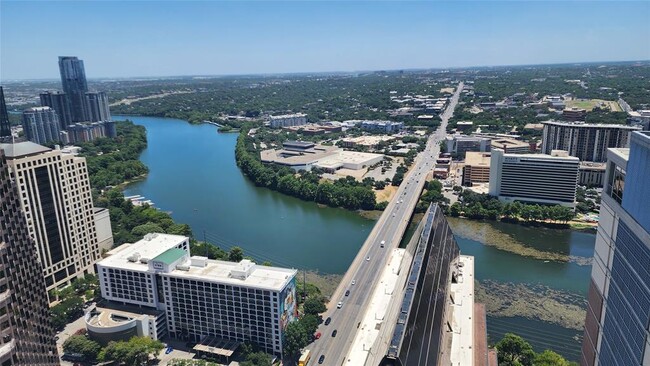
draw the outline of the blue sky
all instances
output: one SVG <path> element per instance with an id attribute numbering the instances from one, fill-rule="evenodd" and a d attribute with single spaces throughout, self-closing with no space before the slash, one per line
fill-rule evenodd
<path id="1" fill-rule="evenodd" d="M 88 78 L 109 77 L 308 72 L 451 67 L 650 59 L 650 2 L 541 2 L 490 2 L 438 2 L 315 2 L 311 1 L 277 2 L 266 1 L 250 2 L 134 2 L 86 2 L 64 1 L 33 2 L 2 0 L 0 4 L 0 79 L 58 78 L 57 56 L 74 55 L 84 60 Z"/>

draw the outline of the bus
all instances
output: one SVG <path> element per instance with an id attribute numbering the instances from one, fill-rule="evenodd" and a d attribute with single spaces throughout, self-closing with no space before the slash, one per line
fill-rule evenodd
<path id="1" fill-rule="evenodd" d="M 298 366 L 306 366 L 308 363 L 310 359 L 310 351 L 308 350 L 304 350 L 299 359 Z"/>

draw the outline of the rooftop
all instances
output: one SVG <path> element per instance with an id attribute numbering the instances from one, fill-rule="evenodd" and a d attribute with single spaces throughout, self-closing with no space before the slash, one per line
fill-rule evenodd
<path id="1" fill-rule="evenodd" d="M 540 122 L 545 125 L 568 126 L 582 128 L 615 128 L 633 130 L 639 130 L 642 128 L 637 126 L 632 126 L 621 124 L 593 124 L 582 122 L 573 122 L 555 121 L 552 120 L 548 121 Z"/>
<path id="2" fill-rule="evenodd" d="M 459 264 L 457 280 L 455 284 L 452 282 L 450 290 L 454 299 L 451 312 L 451 321 L 453 329 L 450 358 L 451 364 L 456 365 L 470 366 L 474 365 L 474 327 L 475 323 L 473 319 L 474 311 L 474 256 L 461 255 L 458 260 Z"/>
<path id="3" fill-rule="evenodd" d="M 294 114 L 290 114 L 274 116 L 270 116 L 270 119 L 274 120 L 275 119 L 293 118 L 300 117 L 305 117 L 308 115 L 301 113 L 298 113 Z"/>
<path id="4" fill-rule="evenodd" d="M 491 154 L 488 152 L 466 152 L 465 165 L 478 166 L 485 166 L 490 167 Z"/>
<path id="5" fill-rule="evenodd" d="M 152 260 L 162 262 L 168 265 L 170 265 L 188 253 L 184 250 L 176 248 L 171 248 L 160 254 L 154 258 Z"/>
<path id="6" fill-rule="evenodd" d="M 10 159 L 17 158 L 34 155 L 46 152 L 51 151 L 51 149 L 41 145 L 39 145 L 30 141 L 23 141 L 25 142 L 10 143 L 6 143 L 0 144 L 0 149 L 4 150 L 6 158 Z"/>
<path id="7" fill-rule="evenodd" d="M 168 250 L 176 247 L 188 238 L 184 236 L 165 234 L 148 234 L 141 240 L 132 244 L 123 244 L 106 253 L 107 257 L 98 262 L 101 266 L 118 268 L 144 272 L 149 270 L 148 263 L 139 261 L 132 262 L 127 259 L 136 254 L 145 259 L 152 259 L 162 254 Z"/>

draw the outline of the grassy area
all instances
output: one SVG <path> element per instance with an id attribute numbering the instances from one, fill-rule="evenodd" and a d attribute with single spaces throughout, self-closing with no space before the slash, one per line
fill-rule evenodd
<path id="1" fill-rule="evenodd" d="M 581 99 L 579 100 L 575 100 L 567 101 L 567 108 L 580 108 L 584 109 L 588 111 L 592 111 L 596 107 L 603 103 L 608 106 L 610 110 L 614 112 L 621 111 L 620 107 L 617 102 L 612 101 L 608 101 L 600 99 Z"/>

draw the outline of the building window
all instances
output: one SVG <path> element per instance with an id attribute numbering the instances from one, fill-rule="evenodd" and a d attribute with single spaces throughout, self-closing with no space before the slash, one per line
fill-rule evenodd
<path id="1" fill-rule="evenodd" d="M 626 172 L 620 167 L 613 164 L 611 166 L 609 179 L 608 184 L 608 194 L 616 201 L 620 204 L 622 201 L 624 189 L 625 176 Z"/>

